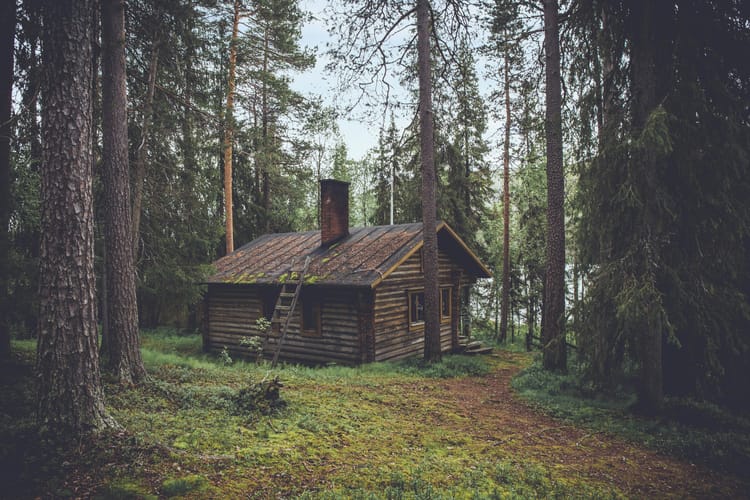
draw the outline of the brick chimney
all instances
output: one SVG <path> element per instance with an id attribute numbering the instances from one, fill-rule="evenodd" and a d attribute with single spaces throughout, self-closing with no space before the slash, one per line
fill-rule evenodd
<path id="1" fill-rule="evenodd" d="M 320 201 L 321 246 L 329 246 L 349 234 L 349 198 L 348 191 L 349 183 L 331 179 L 324 179 L 320 181 L 320 187 L 321 199 Z"/>

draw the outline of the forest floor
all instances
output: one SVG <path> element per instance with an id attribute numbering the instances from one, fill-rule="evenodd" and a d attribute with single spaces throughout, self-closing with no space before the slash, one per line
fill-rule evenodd
<path id="1" fill-rule="evenodd" d="M 0 497 L 143 498 L 161 497 L 214 498 L 493 498 L 711 497 L 740 498 L 749 495 L 750 478 L 668 455 L 601 430 L 578 426 L 546 415 L 519 397 L 511 387 L 511 378 L 532 362 L 530 354 L 501 351 L 482 358 L 448 357 L 440 367 L 426 370 L 416 364 L 376 364 L 358 368 L 309 368 L 290 366 L 271 371 L 268 366 L 218 360 L 198 355 L 199 339 L 157 336 L 144 338 L 144 357 L 152 379 L 139 389 L 106 385 L 108 410 L 126 430 L 113 431 L 95 443 L 83 443 L 59 456 L 35 445 L 29 421 L 22 416 L 32 406 L 33 391 L 23 390 L 31 373 L 31 347 L 17 355 L 13 370 L 3 370 L 0 403 L 15 405 L 13 411 L 0 409 L 0 468 L 4 475 Z M 238 393 L 262 378 L 276 376 L 282 381 L 281 396 L 287 405 L 267 415 L 237 411 Z"/>

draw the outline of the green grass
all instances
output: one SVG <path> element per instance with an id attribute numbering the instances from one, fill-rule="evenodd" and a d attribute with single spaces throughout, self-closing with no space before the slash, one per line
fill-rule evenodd
<path id="1" fill-rule="evenodd" d="M 750 468 L 750 418 L 746 415 L 735 414 L 710 403 L 678 398 L 666 398 L 664 412 L 657 418 L 646 418 L 633 413 L 632 409 L 636 399 L 634 393 L 622 390 L 614 394 L 602 394 L 586 383 L 573 364 L 566 375 L 549 373 L 542 369 L 540 362 L 536 361 L 513 380 L 512 386 L 519 394 L 545 413 L 588 427 L 595 431 L 619 435 L 629 440 L 688 460 L 701 462 L 711 467 L 736 473 L 746 473 Z"/>
<path id="2" fill-rule="evenodd" d="M 236 359 L 226 366 L 218 356 L 201 353 L 201 338 L 167 328 L 142 332 L 142 353 L 150 379 L 137 388 L 105 384 L 108 411 L 126 431 L 114 431 L 93 442 L 79 444 L 74 450 L 53 451 L 34 441 L 34 342 L 13 342 L 14 361 L 2 366 L 4 377 L 0 386 L 0 466 L 15 476 L 2 493 L 13 497 L 184 498 L 404 498 L 603 498 L 623 496 L 623 492 L 595 475 L 578 475 L 543 462 L 535 453 L 525 454 L 519 445 L 511 451 L 471 432 L 473 423 L 458 400 L 448 397 L 447 384 L 464 382 L 462 377 L 483 377 L 494 370 L 514 368 L 521 358 L 445 356 L 441 363 L 426 365 L 416 360 L 369 364 L 358 367 L 285 365 L 272 369 L 268 363 L 259 364 Z M 535 389 L 541 405 L 544 386 L 554 388 L 546 403 L 567 393 L 573 382 L 546 378 L 546 374 L 529 370 L 518 386 L 526 394 Z M 579 421 L 587 424 L 604 420 L 622 409 L 602 403 L 602 408 L 578 409 Z M 258 397 L 276 377 L 282 385 L 280 394 L 283 404 L 264 405 Z M 575 407 L 573 394 L 566 404 Z M 556 414 L 565 415 L 563 403 Z"/>

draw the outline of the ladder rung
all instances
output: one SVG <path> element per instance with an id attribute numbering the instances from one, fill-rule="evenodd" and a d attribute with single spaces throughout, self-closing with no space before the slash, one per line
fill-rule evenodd
<path id="1" fill-rule="evenodd" d="M 282 292 L 281 294 L 280 292 L 280 297 L 283 298 L 292 298 L 296 295 L 293 293 Z"/>
<path id="2" fill-rule="evenodd" d="M 276 310 L 281 311 L 288 311 L 292 308 L 289 306 L 288 306 L 277 305 Z"/>

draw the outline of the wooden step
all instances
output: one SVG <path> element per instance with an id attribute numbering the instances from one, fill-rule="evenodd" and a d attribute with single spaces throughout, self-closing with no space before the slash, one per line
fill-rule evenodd
<path id="1" fill-rule="evenodd" d="M 289 299 L 293 298 L 295 294 L 294 293 L 282 292 L 279 296 L 280 298 L 284 298 Z"/>
<path id="2" fill-rule="evenodd" d="M 482 343 L 479 341 L 475 340 L 463 345 L 468 350 L 476 348 L 480 348 L 483 347 Z"/>
<path id="3" fill-rule="evenodd" d="M 486 347 L 477 347 L 470 349 L 465 350 L 463 354 L 470 355 L 481 355 L 488 354 L 492 353 L 493 349 L 493 347 L 488 346 Z"/>

